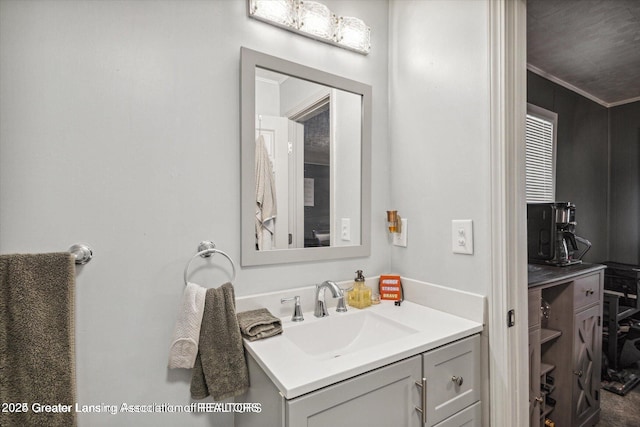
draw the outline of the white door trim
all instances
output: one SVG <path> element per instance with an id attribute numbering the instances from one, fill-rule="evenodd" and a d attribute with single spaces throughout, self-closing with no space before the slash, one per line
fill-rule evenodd
<path id="1" fill-rule="evenodd" d="M 490 392 L 489 413 L 491 426 L 528 426 L 528 343 L 526 216 L 524 160 L 524 129 L 526 113 L 526 0 L 489 0 L 489 4 L 491 135 L 491 243 L 492 258 L 488 313 L 489 333 L 489 364 Z M 515 326 L 507 327 L 507 312 L 515 309 Z"/>

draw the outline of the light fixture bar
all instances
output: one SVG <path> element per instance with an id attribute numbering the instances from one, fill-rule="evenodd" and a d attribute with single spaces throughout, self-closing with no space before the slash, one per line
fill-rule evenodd
<path id="1" fill-rule="evenodd" d="M 350 17 L 339 17 L 332 13 L 327 6 L 319 2 L 310 0 L 249 0 L 249 16 L 262 21 L 313 39 L 334 45 L 366 55 L 370 52 L 370 28 L 360 18 Z"/>

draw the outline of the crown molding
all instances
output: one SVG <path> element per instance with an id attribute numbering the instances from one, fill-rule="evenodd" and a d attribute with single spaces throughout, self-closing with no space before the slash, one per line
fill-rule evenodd
<path id="1" fill-rule="evenodd" d="M 638 101 L 640 101 L 640 96 L 624 100 L 609 103 L 567 82 L 527 62 L 527 69 L 532 72 L 563 87 L 572 91 L 606 108 L 609 108 L 626 104 Z"/>

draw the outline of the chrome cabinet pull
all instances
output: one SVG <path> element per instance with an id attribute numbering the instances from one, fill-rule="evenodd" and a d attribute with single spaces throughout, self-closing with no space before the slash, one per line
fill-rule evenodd
<path id="1" fill-rule="evenodd" d="M 583 371 L 581 370 L 577 371 L 572 372 L 579 377 L 582 377 L 583 375 Z"/>
<path id="2" fill-rule="evenodd" d="M 542 404 L 544 400 L 543 398 L 538 396 L 539 397 L 535 397 L 535 399 L 538 403 Z"/>
<path id="3" fill-rule="evenodd" d="M 451 380 L 456 386 L 460 387 L 463 383 L 463 378 L 461 375 L 460 377 L 456 376 L 452 376 Z"/>
<path id="4" fill-rule="evenodd" d="M 415 407 L 416 410 L 421 413 L 422 422 L 423 426 L 427 421 L 427 379 L 423 377 L 420 382 L 416 380 L 415 384 L 422 389 L 421 392 L 421 402 L 422 408 Z"/>

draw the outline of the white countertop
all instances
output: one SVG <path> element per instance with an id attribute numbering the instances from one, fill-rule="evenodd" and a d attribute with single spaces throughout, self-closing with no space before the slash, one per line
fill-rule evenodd
<path id="1" fill-rule="evenodd" d="M 312 312 L 304 312 L 305 320 L 299 323 L 292 322 L 289 316 L 281 319 L 284 331 L 282 335 L 252 342 L 245 340 L 245 348 L 270 378 L 285 398 L 291 399 L 332 384 L 358 375 L 469 336 L 481 332 L 484 326 L 480 323 L 410 302 L 405 300 L 399 308 L 390 301 L 383 301 L 378 305 L 373 305 L 365 310 L 383 316 L 417 331 L 409 335 L 389 340 L 336 358 L 322 359 L 311 357 L 286 338 L 287 330 L 303 323 L 327 321 L 327 318 L 315 318 Z M 330 310 L 330 316 L 347 316 L 359 313 L 358 309 L 350 307 L 348 313 L 340 313 Z"/>

